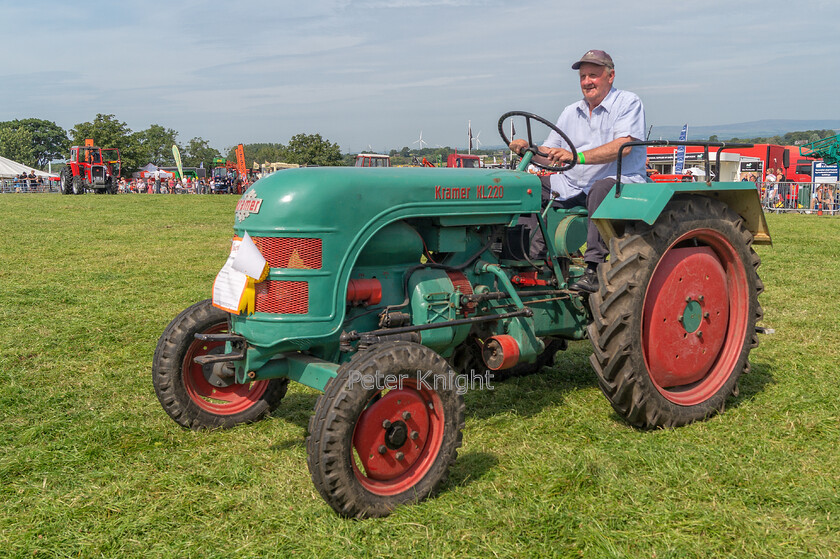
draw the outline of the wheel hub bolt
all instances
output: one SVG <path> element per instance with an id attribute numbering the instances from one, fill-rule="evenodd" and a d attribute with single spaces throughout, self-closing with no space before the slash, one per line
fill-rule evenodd
<path id="1" fill-rule="evenodd" d="M 401 452 L 397 452 L 395 456 L 398 461 L 402 461 L 404 458 L 404 454 Z"/>
<path id="2" fill-rule="evenodd" d="M 385 445 L 380 445 L 378 449 L 378 452 L 381 454 L 385 454 L 387 451 L 387 449 Z"/>
<path id="3" fill-rule="evenodd" d="M 697 336 L 698 338 L 702 338 L 702 331 L 697 330 L 699 331 L 697 331 Z"/>
<path id="4" fill-rule="evenodd" d="M 386 420 L 383 421 L 382 425 L 383 429 L 389 429 L 391 426 L 392 425 L 390 421 L 386 419 Z"/>
<path id="5" fill-rule="evenodd" d="M 416 440 L 419 436 L 419 433 L 416 431 L 411 431 L 409 436 L 412 440 Z"/>
<path id="6" fill-rule="evenodd" d="M 407 421 L 407 420 L 411 419 L 411 413 L 407 411 L 406 411 L 402 413 L 402 418 Z"/>
<path id="7" fill-rule="evenodd" d="M 710 317 L 710 313 L 709 312 L 705 312 L 703 316 L 704 318 L 708 319 Z"/>

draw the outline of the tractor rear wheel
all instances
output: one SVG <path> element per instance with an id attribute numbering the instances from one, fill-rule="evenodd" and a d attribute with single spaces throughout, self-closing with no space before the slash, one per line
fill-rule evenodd
<path id="1" fill-rule="evenodd" d="M 195 356 L 224 353 L 225 342 L 208 342 L 195 339 L 195 333 L 223 333 L 228 331 L 227 313 L 213 306 L 209 300 L 204 300 L 182 311 L 167 327 L 158 341 L 153 360 L 153 384 L 158 398 L 167 414 L 180 425 L 195 430 L 214 428 L 226 428 L 263 419 L 278 407 L 287 390 L 288 379 L 272 379 L 241 384 L 233 383 L 221 386 L 211 384 L 211 370 L 194 362 Z"/>
<path id="2" fill-rule="evenodd" d="M 640 222 L 628 224 L 624 235 L 610 240 L 610 260 L 599 267 L 600 290 L 589 298 L 594 321 L 587 330 L 594 350 L 590 359 L 601 388 L 614 409 L 631 424 L 641 428 L 674 427 L 701 420 L 723 410 L 727 398 L 736 392 L 739 375 L 749 370 L 748 353 L 759 344 L 754 327 L 763 314 L 757 298 L 764 288 L 756 272 L 761 260 L 752 248 L 752 234 L 745 228 L 743 219 L 725 204 L 704 196 L 688 196 L 671 200 L 652 227 Z"/>
<path id="3" fill-rule="evenodd" d="M 81 176 L 74 176 L 72 179 L 72 188 L 73 194 L 78 195 L 84 194 L 85 192 L 84 182 Z"/>
<path id="4" fill-rule="evenodd" d="M 456 375 L 444 358 L 425 346 L 409 342 L 387 342 L 358 353 L 339 368 L 337 376 L 327 383 L 324 394 L 317 401 L 314 414 L 310 420 L 307 442 L 307 462 L 315 487 L 330 506 L 341 516 L 362 518 L 387 516 L 397 506 L 421 501 L 435 493 L 444 481 L 461 445 L 465 405 L 456 387 Z"/>
<path id="5" fill-rule="evenodd" d="M 61 194 L 73 194 L 73 181 L 72 172 L 67 165 L 62 170 L 60 175 Z"/>

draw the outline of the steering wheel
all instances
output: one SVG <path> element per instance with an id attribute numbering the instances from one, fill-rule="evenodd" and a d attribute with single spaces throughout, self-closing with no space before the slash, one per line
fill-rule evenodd
<path id="1" fill-rule="evenodd" d="M 511 141 L 507 137 L 504 132 L 503 123 L 509 118 L 520 116 L 525 118 L 526 124 L 528 146 L 526 149 L 537 155 L 548 158 L 548 154 L 544 153 L 539 150 L 539 145 L 535 143 L 532 136 L 531 121 L 535 120 L 546 126 L 560 135 L 569 147 L 572 154 L 572 160 L 567 164 L 560 166 L 553 166 L 542 164 L 532 160 L 531 163 L 538 167 L 551 172 L 561 172 L 566 171 L 574 167 L 577 163 L 578 159 L 577 150 L 571 141 L 556 125 L 541 117 L 532 113 L 520 111 L 513 111 L 505 113 L 501 116 L 498 122 L 498 129 L 501 137 L 505 143 L 505 145 L 509 145 Z"/>

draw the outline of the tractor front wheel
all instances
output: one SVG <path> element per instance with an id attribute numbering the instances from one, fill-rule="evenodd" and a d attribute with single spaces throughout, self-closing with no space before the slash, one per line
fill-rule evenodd
<path id="1" fill-rule="evenodd" d="M 194 362 L 194 358 L 203 355 L 224 353 L 225 342 L 209 342 L 197 340 L 195 334 L 201 333 L 210 334 L 228 332 L 227 313 L 213 306 L 209 300 L 204 300 L 184 310 L 169 324 L 158 341 L 153 360 L 153 384 L 158 398 L 167 414 L 180 425 L 195 430 L 214 428 L 226 428 L 263 419 L 278 407 L 287 390 L 288 379 L 272 379 L 241 384 L 233 383 L 222 386 L 211 384 L 211 380 L 219 381 L 211 376 L 212 371 L 209 365 L 204 367 Z"/>
<path id="2" fill-rule="evenodd" d="M 323 394 L 317 401 L 309 426 L 310 435 L 307 440 L 308 465 L 315 487 L 330 506 L 343 517 L 386 517 L 396 506 L 418 502 L 434 494 L 444 481 L 461 445 L 464 422 L 464 401 L 456 386 L 456 375 L 444 358 L 425 346 L 408 342 L 387 342 L 358 353 L 339 368 L 337 376 L 329 381 Z"/>
<path id="3" fill-rule="evenodd" d="M 589 298 L 594 321 L 587 329 L 594 351 L 590 359 L 602 390 L 615 410 L 631 424 L 642 428 L 675 427 L 704 419 L 722 410 L 728 397 L 737 391 L 738 377 L 749 369 L 748 354 L 758 343 L 754 325 L 763 316 L 757 297 L 764 288 L 756 272 L 761 260 L 751 247 L 752 237 L 740 216 L 722 202 L 703 196 L 689 196 L 671 200 L 653 226 L 629 223 L 624 235 L 610 240 L 610 260 L 599 267 L 600 290 Z"/>
<path id="4" fill-rule="evenodd" d="M 85 190 L 84 181 L 81 176 L 74 176 L 72 179 L 72 188 L 73 194 L 78 195 L 84 194 Z"/>

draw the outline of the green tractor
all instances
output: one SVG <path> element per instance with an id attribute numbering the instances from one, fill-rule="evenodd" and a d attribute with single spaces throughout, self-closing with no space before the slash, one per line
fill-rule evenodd
<path id="1" fill-rule="evenodd" d="M 516 112 L 503 115 L 498 128 L 507 144 L 501 123 L 511 116 L 526 117 L 530 146 L 517 170 L 414 168 L 304 168 L 274 174 L 253 184 L 238 202 L 234 226 L 234 247 L 252 242 L 267 263 L 267 276 L 249 278 L 242 308 L 223 310 L 207 299 L 184 310 L 165 329 L 154 352 L 153 383 L 162 407 L 178 424 L 191 429 L 225 428 L 262 419 L 280 405 L 290 380 L 321 390 L 307 431 L 308 467 L 317 490 L 336 512 L 347 517 L 383 517 L 398 506 L 423 500 L 436 492 L 456 458 L 464 424 L 464 391 L 482 388 L 504 375 L 534 372 L 551 363 L 568 340 L 591 340 L 591 362 L 600 386 L 613 408 L 630 424 L 642 429 L 673 428 L 719 413 L 749 365 L 748 354 L 757 344 L 756 323 L 763 315 L 757 298 L 763 289 L 753 245 L 771 242 L 755 185 L 743 182 L 617 184 L 592 217 L 610 246 L 610 259 L 599 268 L 600 291 L 590 295 L 572 289 L 583 272 L 579 252 L 586 239 L 586 208 L 542 210 L 539 178 L 525 171 L 538 147 L 531 136 L 531 118 L 555 127 L 533 114 Z M 517 223 L 520 217 L 536 214 L 549 252 L 543 261 L 527 257 L 531 231 Z"/>

